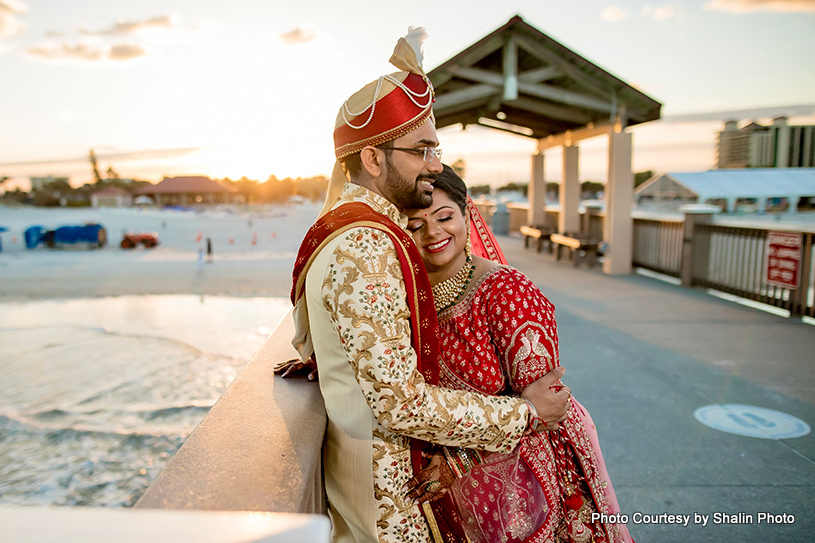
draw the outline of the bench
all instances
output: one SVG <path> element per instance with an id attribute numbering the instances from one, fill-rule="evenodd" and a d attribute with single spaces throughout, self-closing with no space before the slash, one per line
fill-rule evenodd
<path id="1" fill-rule="evenodd" d="M 544 243 L 548 243 L 554 229 L 544 227 L 524 226 L 520 226 L 519 230 L 524 239 L 524 248 L 527 248 L 532 240 L 537 240 L 536 252 L 541 252 Z M 551 252 L 551 244 L 549 244 L 549 252 Z"/>
<path id="2" fill-rule="evenodd" d="M 566 247 L 569 251 L 569 255 L 572 259 L 576 268 L 585 257 L 588 267 L 594 267 L 597 261 L 599 242 L 582 235 L 576 234 L 551 234 L 549 240 L 555 251 L 556 260 L 561 260 L 561 250 Z"/>

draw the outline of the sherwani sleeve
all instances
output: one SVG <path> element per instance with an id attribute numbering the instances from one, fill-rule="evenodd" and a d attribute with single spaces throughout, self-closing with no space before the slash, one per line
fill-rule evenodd
<path id="1" fill-rule="evenodd" d="M 401 269 L 393 243 L 384 232 L 371 228 L 355 228 L 346 233 L 330 258 L 320 292 L 323 305 L 329 313 L 356 379 L 376 419 L 387 431 L 438 444 L 482 449 L 490 451 L 510 451 L 517 445 L 527 426 L 528 408 L 524 401 L 514 397 L 489 396 L 433 386 L 426 383 L 417 368 L 417 357 L 411 345 L 410 316 Z"/>

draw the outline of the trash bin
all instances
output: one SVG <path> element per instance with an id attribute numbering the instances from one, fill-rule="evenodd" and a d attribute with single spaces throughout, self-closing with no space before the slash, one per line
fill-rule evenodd
<path id="1" fill-rule="evenodd" d="M 34 249 L 39 245 L 43 238 L 44 227 L 39 226 L 32 226 L 24 231 L 25 244 L 27 249 Z"/>
<path id="2" fill-rule="evenodd" d="M 497 204 L 492 216 L 492 230 L 495 235 L 509 235 L 509 221 L 510 215 L 505 203 L 501 202 Z"/>

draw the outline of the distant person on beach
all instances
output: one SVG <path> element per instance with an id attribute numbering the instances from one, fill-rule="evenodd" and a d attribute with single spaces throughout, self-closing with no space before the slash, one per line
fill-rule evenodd
<path id="1" fill-rule="evenodd" d="M 407 210 L 408 226 L 428 273 L 433 292 L 441 340 L 440 385 L 452 389 L 476 391 L 502 396 L 519 395 L 527 385 L 560 365 L 555 307 L 523 273 L 508 266 L 495 238 L 468 195 L 466 184 L 448 164 L 435 178 L 431 207 Z M 517 450 L 508 455 L 493 455 L 456 447 L 435 447 L 427 452 L 433 456 L 429 466 L 409 482 L 408 498 L 430 502 L 445 543 L 476 541 L 501 541 L 512 531 L 510 541 L 631 542 L 626 526 L 592 518 L 599 513 L 611 518 L 621 512 L 607 472 L 591 415 L 572 397 L 568 420 L 556 431 L 526 434 Z M 497 498 L 481 504 L 466 492 L 475 483 L 481 491 L 493 493 Z M 496 476 L 496 472 L 507 473 L 520 461 L 528 467 L 515 479 Z M 512 530 L 506 519 L 522 520 L 523 530 Z M 515 494 L 516 500 L 499 498 Z"/>
<path id="2" fill-rule="evenodd" d="M 212 263 L 214 260 L 213 252 L 212 241 L 210 237 L 207 237 L 206 241 L 207 261 L 208 263 Z"/>
<path id="3" fill-rule="evenodd" d="M 198 258 L 197 263 L 197 273 L 199 274 L 203 274 L 204 272 L 205 261 L 204 260 L 204 252 L 203 248 L 199 248 Z"/>
<path id="4" fill-rule="evenodd" d="M 404 486 L 422 467 L 422 451 L 431 443 L 493 451 L 512 452 L 526 432 L 545 426 L 551 429 L 567 417 L 569 389 L 551 390 L 563 373 L 559 368 L 527 387 L 518 398 L 439 388 L 439 340 L 431 287 L 416 246 L 406 231 L 404 209 L 430 206 L 434 179 L 442 169 L 432 112 L 433 88 L 421 65 L 423 29 L 414 29 L 397 43 L 391 62 L 401 71 L 382 77 L 359 90 L 343 104 L 336 121 L 334 135 L 336 163 L 323 210 L 301 244 L 293 275 L 295 336 L 293 343 L 304 361 L 315 355 L 328 420 L 322 457 L 334 542 L 430 542 L 438 529 L 425 518 L 430 504 L 416 504 L 405 497 Z"/>

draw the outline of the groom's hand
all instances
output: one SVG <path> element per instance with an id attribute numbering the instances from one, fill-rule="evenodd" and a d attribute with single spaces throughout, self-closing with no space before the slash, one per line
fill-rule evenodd
<path id="1" fill-rule="evenodd" d="M 534 405 L 538 415 L 545 423 L 534 429 L 538 431 L 559 429 L 559 423 L 567 420 L 570 404 L 571 390 L 559 381 L 566 370 L 559 366 L 525 388 L 521 394 L 522 398 L 530 401 Z"/>

